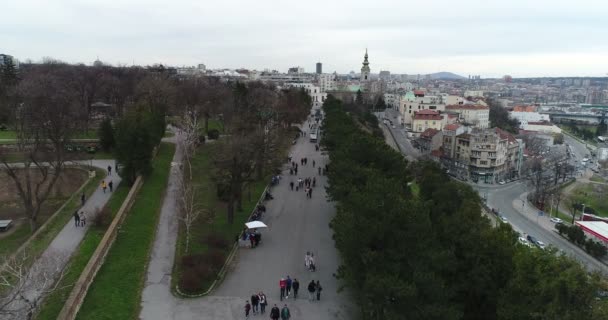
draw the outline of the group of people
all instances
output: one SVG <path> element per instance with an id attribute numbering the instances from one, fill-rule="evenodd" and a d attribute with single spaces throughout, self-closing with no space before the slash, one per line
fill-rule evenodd
<path id="1" fill-rule="evenodd" d="M 284 298 L 288 299 L 290 294 L 293 288 L 293 295 L 294 299 L 296 299 L 298 294 L 299 286 L 300 285 L 298 280 L 294 278 L 293 280 L 291 279 L 289 275 L 287 275 L 287 278 L 281 278 L 279 282 L 280 292 L 280 298 L 281 302 Z"/>
<path id="2" fill-rule="evenodd" d="M 113 192 L 113 182 L 111 179 L 107 184 L 105 180 L 102 180 L 101 185 L 101 187 L 104 193 L 106 193 L 106 190 L 109 186 L 110 192 Z"/>
<path id="3" fill-rule="evenodd" d="M 86 216 L 84 212 L 85 211 L 82 211 L 76 210 L 73 214 L 75 225 L 77 227 L 82 227 L 86 226 Z"/>
<path id="4" fill-rule="evenodd" d="M 264 314 L 266 307 L 268 303 L 266 296 L 262 291 L 257 294 L 253 294 L 250 301 L 248 300 L 246 301 L 244 309 L 245 309 L 245 317 L 247 320 L 252 312 L 253 315 L 260 314 Z M 291 318 L 291 313 L 286 303 L 281 310 L 275 303 L 270 312 L 270 318 L 273 320 L 278 320 L 279 318 L 282 320 L 287 320 Z"/>
<path id="5" fill-rule="evenodd" d="M 249 241 L 251 246 L 249 247 L 254 248 L 258 246 L 261 240 L 261 233 L 256 229 L 249 229 L 245 228 L 243 232 L 242 239 L 244 241 Z"/>
<path id="6" fill-rule="evenodd" d="M 314 255 L 312 252 L 306 252 L 305 259 L 305 265 L 308 270 L 313 272 L 316 271 L 316 267 Z"/>

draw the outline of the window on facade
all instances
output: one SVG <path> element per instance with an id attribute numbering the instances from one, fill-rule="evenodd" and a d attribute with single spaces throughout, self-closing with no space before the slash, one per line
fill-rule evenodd
<path id="1" fill-rule="evenodd" d="M 480 164 L 483 165 L 487 165 L 487 161 L 480 161 Z"/>

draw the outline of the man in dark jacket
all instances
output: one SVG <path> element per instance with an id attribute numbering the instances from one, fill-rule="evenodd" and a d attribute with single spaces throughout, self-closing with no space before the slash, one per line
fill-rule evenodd
<path id="1" fill-rule="evenodd" d="M 279 319 L 280 315 L 280 311 L 276 304 L 275 304 L 273 308 L 271 309 L 270 314 L 270 318 L 274 320 L 275 320 Z"/>
<path id="2" fill-rule="evenodd" d="M 253 294 L 251 297 L 251 301 L 253 313 L 254 315 L 257 314 L 258 310 L 259 300 L 259 298 L 257 294 Z"/>
<path id="3" fill-rule="evenodd" d="M 316 285 L 314 281 L 315 280 L 311 280 L 311 281 L 308 286 L 309 298 L 310 301 L 314 301 L 315 293 L 316 289 Z"/>
<path id="4" fill-rule="evenodd" d="M 299 288 L 299 282 L 295 277 L 292 283 L 292 287 L 294 295 L 294 299 L 298 298 L 297 297 L 298 292 Z"/>

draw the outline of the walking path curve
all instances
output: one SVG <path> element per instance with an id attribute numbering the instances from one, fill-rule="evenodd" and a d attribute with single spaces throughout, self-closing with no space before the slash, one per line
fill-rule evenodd
<path id="1" fill-rule="evenodd" d="M 31 270 L 42 270 L 50 276 L 49 271 L 49 265 L 53 266 L 51 271 L 55 273 L 54 276 L 58 276 L 64 268 L 84 237 L 93 220 L 96 208 L 102 209 L 110 198 L 111 194 L 109 187 L 105 193 L 100 186 L 94 192 L 85 202 L 84 206 L 78 210 L 86 212 L 87 224 L 83 227 L 76 227 L 73 219 L 70 220 L 53 240 L 39 258 L 32 265 Z M 106 170 L 108 166 L 112 166 L 112 174 L 105 179 L 106 182 L 113 181 L 113 186 L 115 190 L 122 180 L 115 171 L 114 164 L 115 160 L 93 160 L 91 161 L 76 161 L 77 164 L 89 166 L 89 165 Z M 28 290 L 25 294 L 30 301 L 35 301 L 43 294 L 35 290 Z M 21 306 L 13 306 L 10 308 L 19 309 Z M 35 275 L 30 278 L 37 279 Z"/>
<path id="2" fill-rule="evenodd" d="M 335 206 L 326 200 L 325 186 L 328 178 L 318 175 L 317 167 L 327 163 L 328 159 L 316 150 L 306 137 L 301 137 L 293 147 L 291 154 L 295 162 L 304 157 L 308 157 L 308 166 L 300 165 L 297 177 L 284 170 L 280 184 L 272 189 L 274 199 L 266 203 L 267 211 L 262 220 L 269 226 L 262 233 L 262 243 L 255 249 L 240 248 L 222 284 L 209 296 L 195 299 L 178 299 L 172 295 L 170 285 L 177 233 L 176 200 L 175 189 L 178 170 L 171 172 L 153 250 L 150 259 L 147 278 L 142 297 L 140 319 L 149 320 L 173 319 L 224 320 L 242 318 L 245 302 L 254 292 L 265 291 L 269 303 L 267 312 L 275 303 L 280 306 L 287 303 L 294 319 L 354 319 L 352 300 L 345 291 L 338 293 L 338 282 L 334 275 L 340 262 L 329 225 L 335 213 Z M 288 275 L 300 281 L 300 297 L 296 300 L 290 299 L 279 302 L 279 279 Z M 318 182 L 310 200 L 306 198 L 304 191 L 290 191 L 289 182 L 298 178 L 315 177 Z M 306 298 L 306 286 L 312 280 L 319 280 L 323 288 L 321 301 L 310 302 Z M 319 269 L 314 273 L 307 270 L 304 265 L 305 251 L 313 251 Z M 178 145 L 174 161 L 180 161 L 181 151 Z M 308 131 L 307 122 L 303 127 Z M 316 167 L 311 167 L 314 159 Z"/>

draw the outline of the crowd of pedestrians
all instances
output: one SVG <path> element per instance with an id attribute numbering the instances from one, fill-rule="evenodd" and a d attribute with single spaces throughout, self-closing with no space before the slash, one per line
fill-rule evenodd
<path id="1" fill-rule="evenodd" d="M 288 187 L 290 191 L 304 191 L 307 198 L 311 199 L 313 190 L 317 185 L 317 177 L 299 177 L 298 174 L 300 167 L 306 167 L 310 160 L 313 169 L 312 173 L 318 172 L 319 176 L 327 172 L 327 165 L 323 166 L 314 159 L 303 157 L 298 160 L 292 160 L 291 156 L 286 159 L 289 165 L 289 174 L 297 176 L 289 182 Z M 295 301 L 298 297 L 300 287 L 300 283 L 297 278 L 293 278 L 289 275 L 280 278 L 278 282 L 279 296 L 280 301 L 291 299 Z M 270 304 L 265 294 L 261 292 L 251 295 L 250 299 L 245 302 L 245 316 L 247 320 L 250 315 L 261 315 L 265 314 L 266 306 Z M 277 320 L 286 320 L 291 318 L 291 312 L 286 303 L 283 307 L 273 303 L 269 313 L 270 319 Z M 311 302 L 316 301 L 320 301 L 321 293 L 323 289 L 319 280 L 311 280 L 305 288 L 309 292 L 308 300 Z M 306 252 L 304 264 L 307 271 L 312 272 L 317 271 L 317 262 L 314 253 L 310 252 Z M 257 246 L 259 234 L 254 230 L 246 230 L 243 234 L 250 241 L 252 247 Z M 258 209 L 252 216 L 252 220 L 259 218 L 265 210 Z M 271 184 L 275 185 L 279 184 L 280 177 L 273 177 Z M 315 144 L 315 150 L 319 153 L 320 147 Z M 305 131 L 301 133 L 305 136 Z"/>

